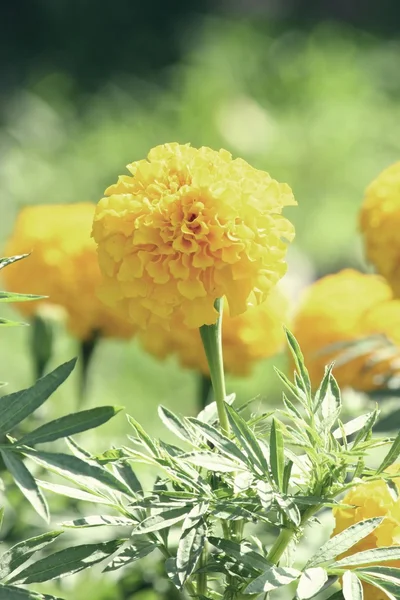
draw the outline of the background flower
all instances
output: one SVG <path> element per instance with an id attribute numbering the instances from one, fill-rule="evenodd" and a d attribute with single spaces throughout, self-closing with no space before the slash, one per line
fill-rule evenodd
<path id="1" fill-rule="evenodd" d="M 384 481 L 380 480 L 360 484 L 351 489 L 341 501 L 345 504 L 354 505 L 354 508 L 334 508 L 335 526 L 332 535 L 335 535 L 354 524 L 369 518 L 381 516 L 385 517 L 381 524 L 371 533 L 342 555 L 341 558 L 369 549 L 396 545 L 400 545 L 400 499 L 394 500 Z M 375 587 L 363 583 L 364 595 L 364 600 L 387 600 L 387 596 Z M 400 464 L 394 464 L 385 470 L 391 474 L 400 473 Z M 391 561 L 386 565 L 394 567 L 400 567 L 400 561 Z M 393 481 L 400 492 L 400 477 L 395 477 Z"/>
<path id="2" fill-rule="evenodd" d="M 392 290 L 384 279 L 376 275 L 363 274 L 351 269 L 346 269 L 338 273 L 321 278 L 306 290 L 297 313 L 294 318 L 293 331 L 302 348 L 313 385 L 318 386 L 324 374 L 324 366 L 344 352 L 345 348 L 341 348 L 335 351 L 326 352 L 326 348 L 335 343 L 355 341 L 376 334 L 384 334 L 392 343 L 400 345 L 400 301 L 394 300 Z M 341 365 L 334 366 L 334 374 L 341 386 L 349 386 L 361 390 L 369 390 L 379 386 L 382 381 L 380 376 L 400 367 L 399 352 L 395 358 L 380 361 L 374 366 L 367 369 L 368 361 L 373 361 L 372 351 L 369 356 L 361 356 Z"/>
<path id="3" fill-rule="evenodd" d="M 114 305 L 133 322 L 144 328 L 154 322 L 168 327 L 170 323 L 183 321 L 191 329 L 216 322 L 215 299 L 226 296 L 232 317 L 245 312 L 250 302 L 257 303 L 264 301 L 271 289 L 285 273 L 286 242 L 293 239 L 294 230 L 290 222 L 280 215 L 284 206 L 296 204 L 290 188 L 272 179 L 267 173 L 254 169 L 244 160 L 232 158 L 224 149 L 217 152 L 205 147 L 198 149 L 173 143 L 157 147 L 150 151 L 148 158 L 128 165 L 131 176 L 121 176 L 116 184 L 106 189 L 106 195 L 97 206 L 92 235 L 98 245 L 100 267 L 106 279 L 102 296 L 110 305 Z"/>
<path id="4" fill-rule="evenodd" d="M 377 271 L 385 277 L 392 287 L 396 296 L 400 296 L 400 238 L 399 234 L 400 226 L 400 161 L 386 169 L 368 186 L 360 214 L 360 226 L 364 240 L 366 255 L 369 261 L 376 267 Z"/>
<path id="5" fill-rule="evenodd" d="M 245 313 L 235 317 L 231 317 L 228 310 L 224 311 L 222 326 L 222 336 L 224 363 L 226 371 L 235 375 L 244 376 L 249 374 L 254 363 L 261 359 L 269 357 L 281 351 L 284 346 L 284 335 L 283 324 L 287 323 L 289 303 L 282 293 L 276 287 L 271 292 L 264 303 L 248 309 Z M 190 329 L 182 323 L 175 325 L 169 330 L 151 327 L 139 333 L 139 337 L 145 349 L 157 357 L 162 359 L 171 354 L 176 354 L 181 364 L 186 367 L 196 369 L 207 375 L 210 373 L 198 329 Z"/>
<path id="6" fill-rule="evenodd" d="M 105 336 L 128 338 L 134 334 L 134 327 L 119 317 L 96 297 L 96 292 L 101 280 L 101 275 L 98 265 L 95 245 L 90 236 L 91 227 L 95 206 L 90 203 L 78 203 L 69 205 L 41 205 L 24 208 L 18 215 L 13 232 L 7 243 L 4 251 L 5 255 L 11 255 L 31 252 L 30 258 L 11 265 L 2 272 L 7 288 L 16 292 L 33 293 L 48 296 L 48 299 L 29 303 L 16 303 L 15 307 L 23 314 L 29 317 L 35 315 L 45 305 L 50 304 L 59 306 L 65 310 L 68 327 L 72 334 L 82 340 L 92 337 L 95 333 Z"/>

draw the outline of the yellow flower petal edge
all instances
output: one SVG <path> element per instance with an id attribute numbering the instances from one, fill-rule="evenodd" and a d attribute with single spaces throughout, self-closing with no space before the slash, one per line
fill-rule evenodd
<path id="1" fill-rule="evenodd" d="M 400 239 L 399 235 L 400 227 L 400 162 L 397 162 L 386 169 L 368 186 L 360 213 L 360 227 L 363 237 L 367 259 L 374 265 L 379 273 L 385 277 L 390 284 L 396 296 L 400 298 Z"/>
<path id="2" fill-rule="evenodd" d="M 352 269 L 346 269 L 336 274 L 325 276 L 306 289 L 294 318 L 293 331 L 302 349 L 313 386 L 317 388 L 323 376 L 325 365 L 335 359 L 342 350 L 334 352 L 325 352 L 326 348 L 336 343 L 353 341 L 376 334 L 383 334 L 396 345 L 400 345 L 400 301 L 393 299 L 393 292 L 385 280 L 379 276 L 361 273 Z M 369 356 L 359 357 L 345 364 L 335 366 L 333 372 L 340 385 L 366 391 L 374 389 L 383 384 L 382 374 L 399 370 L 400 351 L 397 356 L 381 361 L 375 367 L 366 368 Z"/>
<path id="3" fill-rule="evenodd" d="M 244 313 L 236 317 L 230 317 L 228 309 L 224 311 L 222 330 L 222 340 L 225 371 L 237 376 L 245 376 L 249 375 L 255 363 L 260 360 L 274 355 L 283 350 L 285 342 L 283 325 L 287 324 L 289 304 L 287 298 L 275 287 L 269 295 L 264 303 L 250 308 Z M 182 323 L 176 323 L 172 329 L 168 330 L 152 326 L 138 334 L 145 349 L 156 357 L 162 359 L 172 354 L 176 354 L 182 366 L 195 369 L 206 375 L 210 373 L 199 331 L 195 329 L 190 329 Z"/>
<path id="4" fill-rule="evenodd" d="M 142 329 L 154 323 L 166 327 L 182 321 L 189 329 L 215 323 L 217 315 L 213 302 L 220 297 L 226 297 L 232 317 L 245 312 L 249 305 L 261 303 L 286 271 L 285 256 L 288 242 L 294 238 L 294 227 L 281 214 L 283 207 L 297 204 L 289 187 L 272 179 L 267 173 L 257 170 L 241 159 L 235 159 L 225 150 L 215 151 L 206 147 L 196 149 L 187 144 L 170 143 L 151 149 L 146 160 L 135 161 L 127 167 L 131 174 L 119 177 L 118 182 L 107 189 L 97 206 L 93 227 L 93 236 L 98 246 L 99 264 L 105 279 L 101 297 Z"/>
<path id="5" fill-rule="evenodd" d="M 368 518 L 383 516 L 384 520 L 376 529 L 341 556 L 343 558 L 365 550 L 382 547 L 400 545 L 400 499 L 393 500 L 384 481 L 380 480 L 360 484 L 351 489 L 342 500 L 343 504 L 353 505 L 353 508 L 334 508 L 333 513 L 335 520 L 335 525 L 332 535 L 336 535 L 352 525 Z M 387 600 L 387 596 L 384 592 L 380 592 L 376 587 L 363 583 L 364 600 Z M 400 474 L 400 464 L 395 464 L 386 469 L 386 472 L 392 475 Z M 392 561 L 388 563 L 381 563 L 395 567 L 400 567 L 400 561 Z M 400 493 L 400 477 L 394 477 L 393 480 Z"/>
<path id="6" fill-rule="evenodd" d="M 68 327 L 72 334 L 80 339 L 87 339 L 96 331 L 102 335 L 123 338 L 130 338 L 135 330 L 133 326 L 118 315 L 97 298 L 96 293 L 102 279 L 97 259 L 96 246 L 90 235 L 95 207 L 93 203 L 78 203 L 67 205 L 40 205 L 27 207 L 21 210 L 18 216 L 12 233 L 4 250 L 5 255 L 32 253 L 27 259 L 11 265 L 2 271 L 2 277 L 7 288 L 15 292 L 30 293 L 48 296 L 48 299 L 30 303 L 16 303 L 15 307 L 24 315 L 28 317 L 32 316 L 49 304 L 61 307 L 65 311 Z"/>

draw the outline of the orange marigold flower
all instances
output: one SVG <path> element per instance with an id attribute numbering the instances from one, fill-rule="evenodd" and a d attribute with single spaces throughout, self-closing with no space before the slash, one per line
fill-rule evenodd
<path id="1" fill-rule="evenodd" d="M 2 271 L 3 278 L 7 287 L 14 292 L 29 293 L 49 296 L 46 300 L 14 304 L 24 316 L 32 316 L 45 305 L 50 304 L 62 307 L 65 311 L 67 317 L 69 331 L 79 339 L 88 339 L 95 331 L 104 336 L 127 338 L 131 337 L 134 331 L 133 326 L 118 316 L 96 297 L 96 291 L 100 284 L 102 278 L 98 264 L 95 244 L 90 235 L 95 206 L 89 202 L 67 205 L 45 205 L 26 207 L 19 214 L 12 234 L 5 248 L 5 255 L 13 255 L 31 252 L 30 258 L 11 265 Z"/>
<path id="2" fill-rule="evenodd" d="M 376 529 L 341 556 L 343 558 L 365 550 L 382 547 L 400 545 L 400 499 L 394 500 L 388 490 L 386 483 L 382 480 L 377 480 L 357 485 L 348 492 L 342 500 L 343 504 L 351 505 L 355 508 L 334 508 L 333 513 L 335 520 L 335 527 L 331 535 L 336 535 L 356 523 L 369 518 L 383 516 L 383 521 Z M 364 595 L 364 600 L 387 600 L 387 595 L 371 585 L 363 583 Z M 385 470 L 389 473 L 395 475 L 400 472 L 400 464 L 394 464 Z M 390 561 L 385 565 L 393 567 L 400 567 L 400 561 Z M 394 477 L 393 480 L 400 493 L 400 477 Z"/>
<path id="3" fill-rule="evenodd" d="M 394 300 L 392 290 L 382 277 L 364 274 L 351 269 L 347 269 L 338 273 L 321 278 L 307 289 L 294 320 L 293 331 L 302 349 L 313 386 L 317 388 L 323 376 L 325 365 L 337 358 L 344 348 L 326 353 L 326 348 L 335 343 L 355 341 L 376 334 L 384 334 L 392 343 L 400 345 L 400 300 Z M 372 355 L 362 356 L 334 368 L 334 374 L 341 386 L 349 386 L 355 389 L 367 391 L 379 387 L 383 382 L 381 376 L 400 368 L 400 354 L 396 357 L 378 362 L 374 367 L 366 368 Z"/>
<path id="4" fill-rule="evenodd" d="M 285 340 L 283 325 L 288 320 L 288 301 L 278 289 L 273 289 L 263 304 L 253 307 L 241 315 L 230 318 L 228 309 L 224 311 L 222 330 L 222 337 L 225 371 L 238 376 L 245 376 L 250 373 L 252 367 L 258 360 L 272 356 L 283 349 Z M 190 329 L 182 323 L 168 330 L 152 326 L 140 333 L 139 336 L 145 349 L 158 358 L 163 359 L 172 354 L 176 354 L 184 367 L 197 369 L 208 376 L 209 369 L 198 329 Z"/>
<path id="5" fill-rule="evenodd" d="M 215 151 L 205 147 L 199 149 L 173 143 L 156 147 L 149 152 L 148 158 L 128 165 L 131 176 L 121 176 L 117 182 L 106 190 L 106 196 L 98 203 L 93 228 L 93 236 L 98 245 L 99 264 L 105 278 L 102 296 L 107 303 L 116 307 L 133 322 L 144 328 L 151 324 L 162 324 L 167 328 L 174 322 L 184 322 L 190 329 L 215 323 L 217 316 L 213 301 L 226 296 L 232 317 L 245 312 L 249 304 L 261 303 L 286 270 L 285 257 L 287 244 L 294 236 L 293 226 L 281 214 L 283 207 L 296 204 L 289 187 L 272 179 L 267 173 L 254 169 L 245 160 L 235 159 L 225 150 Z"/>
<path id="6" fill-rule="evenodd" d="M 376 268 L 378 272 L 386 278 L 392 287 L 396 296 L 400 297 L 400 244 L 399 240 L 400 220 L 400 161 L 386 169 L 368 186 L 360 214 L 360 226 L 363 236 L 367 258 Z"/>

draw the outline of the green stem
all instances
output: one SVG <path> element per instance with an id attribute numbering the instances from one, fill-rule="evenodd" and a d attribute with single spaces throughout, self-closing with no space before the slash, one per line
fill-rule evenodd
<path id="1" fill-rule="evenodd" d="M 198 413 L 205 409 L 209 401 L 210 394 L 212 387 L 211 379 L 208 375 L 200 374 L 199 373 L 198 394 L 198 400 L 197 407 Z"/>
<path id="2" fill-rule="evenodd" d="M 210 375 L 221 429 L 225 433 L 229 433 L 229 423 L 225 407 L 225 401 L 226 395 L 224 371 L 223 366 L 222 343 L 222 319 L 223 299 L 220 298 L 215 301 L 215 309 L 219 312 L 219 316 L 215 324 L 211 325 L 204 325 L 200 328 L 200 332 L 210 371 Z"/>
<path id="3" fill-rule="evenodd" d="M 197 574 L 197 596 L 207 596 L 207 574 L 205 571 Z M 206 541 L 200 558 L 199 565 L 200 570 L 205 567 L 207 563 L 207 557 L 208 553 L 207 546 Z"/>
<path id="4" fill-rule="evenodd" d="M 269 552 L 267 558 L 268 561 L 273 564 L 278 564 L 281 557 L 285 551 L 287 547 L 300 528 L 304 526 L 307 522 L 321 507 L 318 505 L 314 506 L 310 506 L 302 515 L 301 522 L 299 528 L 286 528 L 286 527 L 281 530 L 279 535 Z"/>

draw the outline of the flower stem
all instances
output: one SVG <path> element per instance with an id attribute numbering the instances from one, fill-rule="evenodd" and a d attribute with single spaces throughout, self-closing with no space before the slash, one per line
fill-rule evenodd
<path id="1" fill-rule="evenodd" d="M 202 412 L 209 402 L 210 392 L 212 388 L 211 378 L 207 375 L 201 374 L 199 375 L 198 390 L 198 402 L 197 406 L 198 412 Z"/>
<path id="2" fill-rule="evenodd" d="M 217 406 L 218 416 L 221 428 L 225 433 L 229 433 L 229 423 L 225 406 L 226 391 L 225 386 L 225 381 L 223 365 L 222 344 L 222 319 L 223 299 L 220 298 L 215 301 L 215 309 L 219 312 L 219 316 L 215 324 L 211 325 L 203 325 L 200 329 L 200 333 L 207 359 L 210 371 L 210 376 L 214 394 L 214 398 Z"/>
<path id="3" fill-rule="evenodd" d="M 272 564 L 278 564 L 280 559 L 293 537 L 295 533 L 294 529 L 283 528 L 269 552 L 267 558 L 268 562 Z"/>

